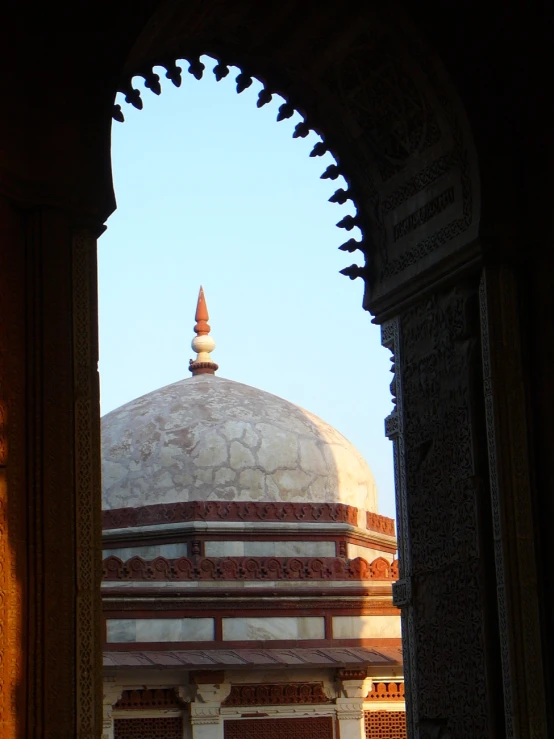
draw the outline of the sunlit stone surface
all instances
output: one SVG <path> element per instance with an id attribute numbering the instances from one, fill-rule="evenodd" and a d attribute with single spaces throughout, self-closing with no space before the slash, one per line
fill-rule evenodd
<path id="1" fill-rule="evenodd" d="M 321 419 L 285 400 L 252 387 L 211 375 L 199 375 L 170 385 L 143 396 L 104 416 L 102 423 L 103 508 L 139 507 L 150 504 L 210 500 L 317 502 L 340 502 L 366 510 L 377 511 L 376 487 L 371 473 L 362 456 L 342 435 Z"/>

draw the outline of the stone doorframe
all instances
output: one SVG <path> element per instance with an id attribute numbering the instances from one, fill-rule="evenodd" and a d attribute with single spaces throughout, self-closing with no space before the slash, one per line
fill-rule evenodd
<path id="1" fill-rule="evenodd" d="M 366 282 L 365 306 L 383 326 L 383 339 L 394 355 L 396 409 L 387 422 L 387 433 L 394 441 L 401 575 L 394 594 L 402 612 L 409 736 L 414 737 L 514 736 L 519 738 L 546 735 L 526 415 L 516 275 L 510 267 L 483 267 L 479 241 L 480 198 L 477 159 L 465 116 L 440 64 L 401 21 L 387 27 L 382 13 L 372 19 L 371 32 L 336 62 L 321 96 L 322 79 L 297 76 L 291 90 L 313 104 L 308 113 L 329 126 L 329 139 L 354 188 L 336 197 L 352 196 L 360 209 L 355 219 L 342 219 L 343 228 L 361 225 L 364 239 L 344 247 L 362 253 L 366 263 L 345 272 Z M 49 138 L 40 149 L 45 171 L 22 168 L 21 179 L 2 173 L 0 275 L 0 540 L 0 731 L 8 739 L 25 736 L 62 736 L 97 739 L 102 730 L 100 570 L 101 566 L 96 241 L 103 220 L 92 217 L 111 202 L 111 184 L 101 179 L 103 157 L 109 153 L 108 102 L 101 95 L 110 82 L 91 78 L 95 70 L 83 70 L 77 84 L 60 69 L 58 79 L 42 93 L 49 102 Z M 128 82 L 141 64 L 157 63 L 150 50 L 170 53 L 182 40 L 162 36 L 184 26 L 165 16 L 188 4 L 167 2 L 138 40 L 126 67 Z M 389 79 L 384 107 L 393 125 L 383 132 L 366 101 Z M 260 67 L 306 68 L 303 42 L 294 60 L 276 55 Z M 15 130 L 25 113 L 32 124 L 33 108 L 15 111 L 5 130 Z M 223 31 L 243 37 L 242 19 L 230 18 Z M 379 30 L 391 45 L 373 52 L 372 41 Z M 346 18 L 345 40 L 363 25 Z M 75 111 L 67 124 L 67 95 L 72 92 Z M 216 21 L 234 3 L 218 4 Z M 63 151 L 66 129 L 76 134 Z M 326 67 L 329 46 L 320 44 Z M 88 104 L 97 95 L 98 111 Z M 362 81 L 351 70 L 365 72 Z"/>

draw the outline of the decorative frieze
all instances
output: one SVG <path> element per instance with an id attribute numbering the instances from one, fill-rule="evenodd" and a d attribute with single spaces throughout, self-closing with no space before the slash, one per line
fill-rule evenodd
<path id="1" fill-rule="evenodd" d="M 377 701 L 386 701 L 395 700 L 404 701 L 405 697 L 404 686 L 404 681 L 388 681 L 384 682 L 374 682 L 371 690 L 367 695 L 366 700 Z"/>
<path id="2" fill-rule="evenodd" d="M 103 561 L 103 580 L 108 581 L 185 581 L 198 580 L 202 581 L 219 580 L 229 581 L 248 580 L 350 580 L 354 581 L 377 580 L 393 581 L 398 577 L 398 564 L 397 559 L 391 563 L 379 556 L 370 563 L 361 557 L 349 561 L 339 557 L 296 557 L 292 558 L 276 557 L 206 557 L 193 560 L 186 557 L 171 559 L 160 557 L 148 561 L 136 556 L 124 562 L 116 556 L 110 556 Z"/>
<path id="3" fill-rule="evenodd" d="M 149 505 L 136 508 L 130 507 L 102 511 L 103 530 L 177 523 L 192 521 L 232 521 L 255 522 L 298 522 L 343 523 L 356 526 L 358 522 L 358 509 L 347 504 L 277 502 L 201 501 Z"/>
<path id="4" fill-rule="evenodd" d="M 373 512 L 366 512 L 366 528 L 369 530 L 388 535 L 389 536 L 395 536 L 395 524 L 394 519 L 383 516 Z"/>
<path id="5" fill-rule="evenodd" d="M 259 706 L 299 704 L 321 704 L 330 703 L 331 699 L 325 694 L 322 683 L 284 683 L 282 684 L 253 684 L 233 685 L 229 695 L 221 705 L 226 706 Z"/>

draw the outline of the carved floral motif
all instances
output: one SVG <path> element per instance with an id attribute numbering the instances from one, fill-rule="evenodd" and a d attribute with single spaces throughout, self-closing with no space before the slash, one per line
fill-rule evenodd
<path id="1" fill-rule="evenodd" d="M 358 518 L 358 509 L 345 504 L 276 502 L 269 503 L 232 501 L 193 501 L 143 506 L 139 508 L 121 508 L 102 511 L 103 529 L 110 529 L 193 521 L 297 522 L 344 523 L 356 526 Z"/>
<path id="2" fill-rule="evenodd" d="M 346 560 L 336 557 L 296 557 L 292 558 L 272 557 L 206 557 L 193 561 L 185 556 L 174 560 L 161 557 L 148 561 L 136 556 L 124 561 L 114 555 L 105 559 L 103 563 L 104 581 L 154 581 L 223 580 L 227 581 L 242 580 L 390 580 L 397 578 L 398 569 L 396 559 L 392 564 L 380 557 L 370 563 L 361 558 Z"/>
<path id="3" fill-rule="evenodd" d="M 395 524 L 394 519 L 383 516 L 373 512 L 367 512 L 366 517 L 366 529 L 392 536 L 395 536 Z"/>

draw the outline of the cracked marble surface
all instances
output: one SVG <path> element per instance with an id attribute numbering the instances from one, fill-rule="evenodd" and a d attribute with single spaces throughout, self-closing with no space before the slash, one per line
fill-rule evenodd
<path id="1" fill-rule="evenodd" d="M 283 399 L 255 388 L 215 376 L 201 375 L 177 382 L 141 397 L 113 411 L 102 418 L 102 465 L 103 507 L 107 509 L 186 501 L 225 500 L 232 501 L 339 502 L 358 507 L 362 511 L 377 511 L 376 487 L 370 469 L 361 455 L 340 433 L 318 417 Z"/>

